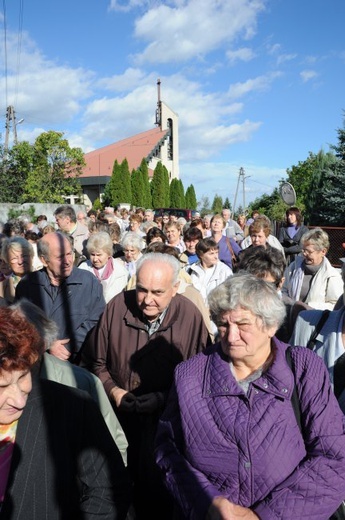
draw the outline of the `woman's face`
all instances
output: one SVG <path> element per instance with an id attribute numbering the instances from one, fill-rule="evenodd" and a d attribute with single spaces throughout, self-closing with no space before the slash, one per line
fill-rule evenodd
<path id="1" fill-rule="evenodd" d="M 267 329 L 263 326 L 261 319 L 256 316 L 249 310 L 241 307 L 235 309 L 224 313 L 217 322 L 223 352 L 234 361 L 241 361 L 245 364 L 255 366 L 260 362 L 264 363 L 271 351 L 271 339 L 276 331 L 274 327 Z"/>
<path id="2" fill-rule="evenodd" d="M 241 227 L 242 226 L 245 224 L 245 218 L 243 216 L 239 216 L 238 219 L 238 223 Z"/>
<path id="3" fill-rule="evenodd" d="M 0 425 L 7 425 L 19 419 L 26 404 L 28 395 L 32 389 L 31 374 L 29 371 L 17 370 L 10 371 L 2 370 L 0 373 Z"/>
<path id="4" fill-rule="evenodd" d="M 288 224 L 292 225 L 296 225 L 297 223 L 297 219 L 295 214 L 293 213 L 288 213 L 287 218 L 287 220 Z"/>
<path id="5" fill-rule="evenodd" d="M 176 244 L 179 242 L 180 234 L 178 230 L 175 226 L 170 226 L 172 227 L 167 228 L 165 233 L 167 237 L 169 245 L 170 244 Z"/>
<path id="6" fill-rule="evenodd" d="M 31 271 L 32 267 L 32 260 L 30 254 L 17 250 L 10 249 L 8 252 L 8 256 L 9 264 L 14 274 L 20 277 L 27 273 Z"/>
<path id="7" fill-rule="evenodd" d="M 136 232 L 139 228 L 140 226 L 139 222 L 135 220 L 131 220 L 129 225 L 130 229 L 132 232 Z"/>
<path id="8" fill-rule="evenodd" d="M 212 249 L 202 254 L 200 260 L 203 267 L 208 268 L 212 267 L 217 264 L 219 255 L 218 250 L 219 249 Z"/>
<path id="9" fill-rule="evenodd" d="M 133 246 L 127 246 L 124 250 L 124 256 L 126 261 L 129 262 L 136 261 L 141 251 Z"/>
<path id="10" fill-rule="evenodd" d="M 323 259 L 327 252 L 327 249 L 316 250 L 315 245 L 310 242 L 307 242 L 303 244 L 302 252 L 304 257 L 304 261 L 306 265 L 310 265 L 315 266 L 319 265 L 322 263 Z"/>
<path id="11" fill-rule="evenodd" d="M 258 231 L 260 232 L 252 232 L 254 233 L 250 235 L 252 243 L 254 247 L 259 246 L 265 246 L 266 242 L 267 242 L 267 238 L 263 230 Z"/>
<path id="12" fill-rule="evenodd" d="M 102 250 L 96 250 L 91 252 L 90 253 L 90 259 L 93 267 L 97 269 L 100 269 L 105 266 L 105 265 L 110 257 L 106 251 Z"/>
<path id="13" fill-rule="evenodd" d="M 224 224 L 223 220 L 219 218 L 216 218 L 212 220 L 211 227 L 211 231 L 214 232 L 219 233 L 223 231 L 224 225 Z"/>

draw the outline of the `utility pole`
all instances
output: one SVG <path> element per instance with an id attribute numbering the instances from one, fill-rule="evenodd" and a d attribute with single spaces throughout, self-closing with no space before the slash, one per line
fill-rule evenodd
<path id="1" fill-rule="evenodd" d="M 7 107 L 6 116 L 6 121 L 5 125 L 6 131 L 5 137 L 4 154 L 5 158 L 7 156 L 9 144 L 9 137 L 11 128 L 12 126 L 13 134 L 13 142 L 15 145 L 18 143 L 17 132 L 17 125 L 23 122 L 24 120 L 25 119 L 20 119 L 17 123 L 16 118 L 15 111 L 13 106 L 9 106 Z"/>
<path id="2" fill-rule="evenodd" d="M 244 169 L 241 167 L 240 167 L 237 184 L 234 200 L 233 204 L 232 213 L 232 217 L 234 216 L 236 207 L 237 197 L 238 193 L 239 185 L 241 178 L 244 174 Z"/>
<path id="3" fill-rule="evenodd" d="M 237 185 L 234 200 L 232 212 L 233 216 L 234 215 L 236 207 L 237 198 L 239 187 L 240 181 L 242 181 L 242 186 L 243 194 L 242 192 L 243 198 L 243 211 L 245 211 L 245 179 L 251 176 L 246 176 L 243 167 L 240 167 L 238 177 Z"/>

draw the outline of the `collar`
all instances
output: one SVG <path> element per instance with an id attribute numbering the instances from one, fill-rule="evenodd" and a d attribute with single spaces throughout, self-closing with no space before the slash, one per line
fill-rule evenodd
<path id="1" fill-rule="evenodd" d="M 294 386 L 294 376 L 286 361 L 285 352 L 288 345 L 281 342 L 274 337 L 272 341 L 273 362 L 265 372 L 257 379 L 251 383 L 252 386 L 283 399 L 290 399 Z M 229 361 L 223 353 L 219 342 L 214 347 L 214 352 L 208 358 L 203 385 L 203 397 L 216 397 L 222 395 L 244 395 L 243 391 L 238 384 L 231 371 L 229 365 Z"/>

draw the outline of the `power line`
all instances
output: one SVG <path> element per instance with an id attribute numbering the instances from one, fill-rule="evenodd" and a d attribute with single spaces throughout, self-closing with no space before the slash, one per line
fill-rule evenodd
<path id="1" fill-rule="evenodd" d="M 7 1 L 3 0 L 3 4 L 4 34 L 4 58 L 5 64 L 4 62 L 5 76 L 5 105 L 7 108 L 8 102 L 8 77 L 7 56 L 7 28 L 6 7 L 6 2 Z"/>
<path id="2" fill-rule="evenodd" d="M 19 86 L 20 69 L 21 57 L 22 43 L 23 21 L 24 4 L 24 0 L 20 0 L 19 18 L 18 23 L 18 28 L 17 51 L 17 67 L 16 76 L 15 99 L 15 104 L 17 103 Z"/>

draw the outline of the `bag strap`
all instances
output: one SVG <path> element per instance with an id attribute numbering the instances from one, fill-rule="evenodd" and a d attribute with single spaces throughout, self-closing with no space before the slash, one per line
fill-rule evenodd
<path id="1" fill-rule="evenodd" d="M 324 310 L 312 334 L 311 335 L 309 340 L 306 346 L 308 349 L 313 350 L 315 346 L 316 340 L 316 338 L 320 332 L 323 326 L 327 320 L 330 312 L 330 310 Z"/>
<path id="2" fill-rule="evenodd" d="M 236 256 L 233 249 L 231 245 L 230 239 L 227 236 L 226 238 L 226 242 L 229 250 L 231 254 L 232 261 L 235 263 L 237 260 Z"/>
<path id="3" fill-rule="evenodd" d="M 291 402 L 298 426 L 300 431 L 303 437 L 303 433 L 301 421 L 301 412 L 300 401 L 298 396 L 296 383 L 295 378 L 295 374 L 292 365 L 291 353 L 290 348 L 292 347 L 288 347 L 285 352 L 286 358 L 287 363 L 291 370 L 294 376 L 294 386 L 291 398 Z"/>

